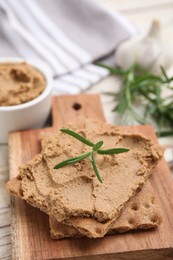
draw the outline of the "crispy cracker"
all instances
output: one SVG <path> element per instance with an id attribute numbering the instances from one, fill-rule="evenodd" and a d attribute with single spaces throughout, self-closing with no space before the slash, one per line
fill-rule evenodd
<path id="1" fill-rule="evenodd" d="M 40 172 L 45 171 L 45 177 L 48 169 L 50 171 L 49 161 L 48 163 L 45 159 L 45 157 L 43 161 L 43 154 L 37 155 L 34 160 L 25 165 L 22 169 L 21 173 L 22 185 L 21 183 L 23 193 L 22 198 L 27 200 L 27 202 L 34 206 L 38 207 L 50 215 L 56 217 L 58 220 L 60 215 L 63 216 L 64 212 L 57 212 L 55 207 L 51 213 L 47 206 L 51 204 L 50 190 L 45 190 L 45 187 L 39 187 L 39 193 L 35 182 L 35 178 L 40 178 Z M 159 154 L 155 148 L 153 148 L 152 144 L 149 142 L 151 146 L 150 154 L 151 158 L 147 157 L 146 163 L 151 166 L 151 161 L 156 162 L 159 158 Z M 142 176 L 142 180 L 135 187 L 134 192 L 131 192 L 131 196 L 129 198 L 134 194 L 139 186 L 141 186 L 150 173 L 148 170 L 146 177 Z M 115 222 L 115 220 L 119 215 L 122 208 L 123 207 L 119 207 L 118 211 L 114 213 L 116 213 L 116 217 L 110 218 L 111 221 Z M 110 135 L 116 135 L 117 128 L 109 127 Z M 80 222 L 74 225 L 78 225 L 78 229 L 87 235 L 79 226 Z M 80 217 L 80 214 L 77 213 L 75 216 L 74 211 L 71 217 L 76 216 Z M 96 232 L 98 236 L 102 236 L 105 234 L 98 232 Z M 130 135 L 128 138 L 128 144 L 131 145 Z M 81 131 L 87 133 L 85 128 L 81 128 Z M 63 218 L 69 224 L 69 218 Z M 73 221 L 73 225 L 77 222 L 77 218 L 75 219 Z M 47 174 L 47 182 L 50 182 L 49 177 Z M 97 128 L 93 122 L 91 122 L 93 127 Z M 107 130 L 102 129 L 102 135 Z M 123 143 L 123 137 L 121 140 L 121 147 Z M 139 139 L 143 137 L 140 136 L 135 136 Z M 49 139 L 49 143 L 50 142 L 55 140 Z M 139 179 L 143 172 L 140 172 Z M 51 146 L 47 145 L 46 147 L 47 149 Z M 155 155 L 151 150 L 154 149 Z M 109 220 L 110 219 L 106 220 L 106 225 Z M 73 125 L 73 130 L 76 126 Z M 87 121 L 87 128 L 89 124 Z M 54 150 L 50 152 L 56 152 Z M 56 207 L 60 205 L 56 204 Z M 86 213 L 85 217 L 88 217 Z M 126 204 L 124 202 L 123 206 Z M 147 142 L 145 138 L 144 140 Z M 58 201 L 58 203 L 62 203 Z M 145 155 L 148 156 L 148 154 Z M 104 220 L 104 218 L 101 219 Z M 107 230 L 104 231 L 107 232 Z M 89 235 L 92 236 L 92 234 Z M 29 190 L 28 188 L 29 185 Z M 41 189 L 41 194 L 40 192 Z M 45 199 L 46 196 L 46 201 Z M 91 216 L 94 217 L 96 216 Z"/>
<path id="2" fill-rule="evenodd" d="M 155 203 L 155 199 L 153 190 L 148 180 L 143 187 L 141 191 L 132 198 L 127 204 L 122 212 L 120 216 L 113 225 L 107 223 L 103 224 L 99 222 L 92 218 L 80 218 L 78 217 L 69 219 L 68 225 L 58 222 L 55 218 L 51 217 L 49 218 L 50 226 L 50 230 L 52 238 L 57 239 L 68 237 L 76 237 L 83 236 L 83 233 L 87 232 L 89 237 L 92 236 L 97 237 L 97 233 L 103 233 L 106 227 L 107 231 L 108 230 L 108 234 L 113 234 L 117 232 L 121 233 L 124 232 L 137 229 L 148 229 L 153 228 L 159 225 L 162 221 L 161 212 L 158 205 Z M 43 150 L 52 134 L 47 132 L 46 133 L 42 132 L 40 135 L 41 146 Z M 108 224 L 110 227 L 108 228 Z"/>
<path id="3" fill-rule="evenodd" d="M 153 190 L 148 180 L 141 190 L 128 202 L 126 206 L 123 210 L 120 216 L 110 228 L 107 234 L 123 233 L 131 230 L 142 229 L 149 229 L 154 228 L 161 224 L 162 219 L 160 210 L 158 205 L 155 201 L 153 194 Z M 83 236 L 83 232 L 80 232 L 80 228 L 92 229 L 92 233 L 98 233 L 102 232 L 103 225 L 105 225 L 94 220 L 85 218 L 84 221 L 82 219 L 78 219 L 78 226 L 74 227 L 65 225 L 60 223 L 55 219 L 50 217 L 49 219 L 50 225 L 50 230 L 52 238 L 56 239 L 60 239 L 66 237 L 76 237 Z"/>
<path id="4" fill-rule="evenodd" d="M 142 229 L 148 229 L 157 227 L 161 223 L 162 219 L 160 210 L 158 205 L 155 201 L 154 193 L 149 181 L 148 180 L 141 190 L 129 201 L 119 217 L 113 225 L 108 232 L 108 234 L 123 233 L 131 230 Z M 52 238 L 57 239 L 68 237 L 80 237 L 84 235 L 83 233 L 79 231 L 81 228 L 85 229 L 93 234 L 102 232 L 103 227 L 105 224 L 99 222 L 93 219 L 89 218 L 81 219 L 83 218 L 76 218 L 76 220 L 73 219 L 73 223 L 75 223 L 76 228 L 73 226 L 69 226 L 65 224 L 58 222 L 55 218 L 51 217 L 49 218 L 50 226 L 50 230 Z M 16 178 L 8 184 L 8 188 L 11 193 L 16 196 L 22 198 L 21 180 Z"/>

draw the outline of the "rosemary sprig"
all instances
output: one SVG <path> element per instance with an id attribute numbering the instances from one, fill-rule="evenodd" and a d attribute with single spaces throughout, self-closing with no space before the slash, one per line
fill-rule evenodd
<path id="1" fill-rule="evenodd" d="M 61 129 L 60 130 L 60 131 L 68 134 L 72 136 L 85 144 L 92 147 L 94 146 L 94 143 L 91 142 L 82 136 L 77 133 L 73 131 L 68 129 L 63 128 Z"/>
<path id="2" fill-rule="evenodd" d="M 54 169 L 58 169 L 62 167 L 66 166 L 79 162 L 88 157 L 93 167 L 95 173 L 99 181 L 102 183 L 102 179 L 100 175 L 94 158 L 94 154 L 97 153 L 102 155 L 107 154 L 116 154 L 123 153 L 129 151 L 129 149 L 125 148 L 113 148 L 106 150 L 102 150 L 103 144 L 104 144 L 103 141 L 100 141 L 96 143 L 95 144 L 90 141 L 79 134 L 71 130 L 63 128 L 64 129 L 60 129 L 61 132 L 68 134 L 72 136 L 88 146 L 92 147 L 92 149 L 90 152 L 84 153 L 78 156 L 61 162 L 54 166 Z"/>
<path id="3" fill-rule="evenodd" d="M 104 93 L 113 96 L 116 102 L 116 106 L 114 107 L 113 111 L 119 114 L 121 120 L 120 123 L 123 124 L 132 124 L 125 118 L 130 118 L 132 122 L 137 122 L 143 124 L 149 123 L 150 118 L 154 121 L 157 126 L 157 134 L 160 136 L 169 135 L 173 135 L 172 127 L 173 117 L 173 87 L 169 84 L 173 82 L 173 77 L 169 77 L 163 67 L 161 67 L 161 74 L 160 76 L 152 74 L 148 71 L 142 68 L 135 64 L 127 70 L 123 70 L 118 68 L 113 68 L 109 66 L 102 64 L 96 64 L 109 70 L 111 74 L 120 76 L 122 80 L 120 91 L 112 93 L 108 92 Z M 169 97 L 163 98 L 163 89 L 168 89 L 172 93 Z M 139 114 L 140 107 L 144 109 L 144 112 L 142 116 Z"/>

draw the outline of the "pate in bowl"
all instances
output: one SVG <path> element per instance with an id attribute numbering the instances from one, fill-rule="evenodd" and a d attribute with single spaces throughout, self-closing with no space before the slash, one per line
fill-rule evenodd
<path id="1" fill-rule="evenodd" d="M 8 140 L 8 136 L 9 132 L 13 131 L 29 129 L 38 128 L 43 126 L 50 112 L 51 106 L 52 78 L 51 74 L 47 67 L 42 64 L 35 62 L 18 58 L 6 58 L 0 59 L 0 126 L 0 143 L 6 143 Z"/>

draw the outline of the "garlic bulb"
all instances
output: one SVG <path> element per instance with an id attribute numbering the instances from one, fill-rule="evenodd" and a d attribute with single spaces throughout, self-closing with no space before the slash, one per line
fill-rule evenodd
<path id="1" fill-rule="evenodd" d="M 143 68 L 157 74 L 158 73 L 160 73 L 160 66 L 162 66 L 166 69 L 167 69 L 172 66 L 173 60 L 173 56 L 170 52 L 168 48 L 166 49 L 161 40 L 161 30 L 159 21 L 154 20 L 151 25 L 151 27 L 149 31 L 146 35 L 142 34 L 137 35 L 123 42 L 118 48 L 115 53 L 115 57 L 116 65 L 117 65 L 123 69 L 128 69 L 131 65 L 135 64 L 135 63 L 139 65 Z"/>

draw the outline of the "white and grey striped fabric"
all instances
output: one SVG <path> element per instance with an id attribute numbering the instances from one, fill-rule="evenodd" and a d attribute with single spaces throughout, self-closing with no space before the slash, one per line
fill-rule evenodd
<path id="1" fill-rule="evenodd" d="M 44 62 L 51 69 L 54 79 L 54 94 L 76 94 L 84 91 L 104 77 L 108 75 L 108 71 L 93 64 L 93 62 L 106 56 L 112 53 L 120 42 L 136 33 L 136 28 L 124 17 L 118 13 L 111 12 L 110 10 L 106 10 L 99 6 L 94 1 L 80 0 L 5 0 L 0 0 L 0 57 L 18 56 Z"/>

